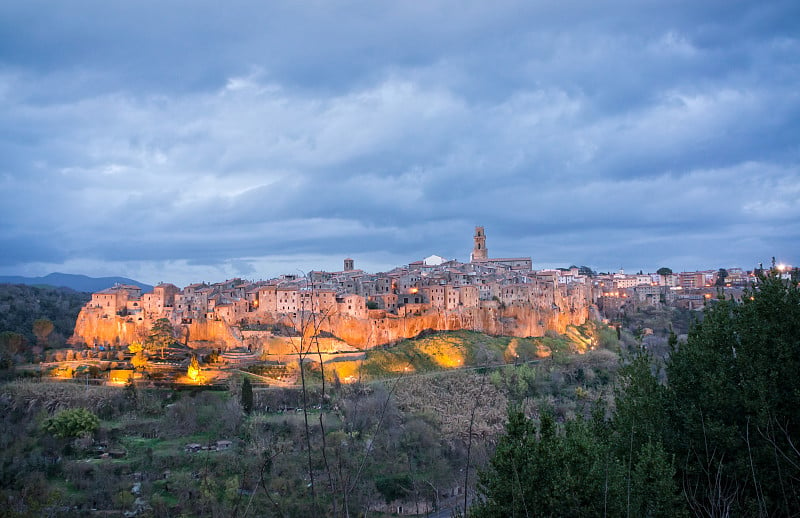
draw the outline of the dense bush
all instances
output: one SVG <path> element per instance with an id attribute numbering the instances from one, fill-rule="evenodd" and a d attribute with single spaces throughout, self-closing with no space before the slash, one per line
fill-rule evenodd
<path id="1" fill-rule="evenodd" d="M 63 438 L 74 438 L 91 435 L 96 431 L 99 425 L 99 420 L 97 416 L 88 410 L 81 408 L 61 410 L 52 417 L 45 420 L 43 424 L 43 429 L 56 437 Z"/>

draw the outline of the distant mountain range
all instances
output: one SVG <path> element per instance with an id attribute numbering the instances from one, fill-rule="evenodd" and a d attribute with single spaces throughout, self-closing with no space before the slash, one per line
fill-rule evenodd
<path id="1" fill-rule="evenodd" d="M 126 284 L 138 286 L 145 292 L 152 291 L 153 287 L 149 285 L 124 277 L 107 277 L 95 278 L 83 275 L 59 273 L 55 272 L 42 277 L 0 276 L 0 283 L 32 285 L 47 285 L 55 287 L 66 287 L 81 292 L 97 292 L 115 285 L 116 284 Z"/>

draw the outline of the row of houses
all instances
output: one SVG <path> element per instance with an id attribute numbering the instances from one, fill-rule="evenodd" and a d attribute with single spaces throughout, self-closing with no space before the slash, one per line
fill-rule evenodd
<path id="1" fill-rule="evenodd" d="M 450 262 L 435 255 L 386 272 L 372 274 L 353 268 L 353 261 L 346 258 L 344 270 L 338 272 L 312 271 L 307 276 L 286 275 L 273 279 L 255 282 L 236 278 L 213 284 L 199 283 L 180 288 L 172 284 L 162 283 L 143 295 L 139 286 L 119 285 L 93 294 L 87 306 L 101 313 L 104 318 L 127 317 L 137 320 L 152 320 L 165 317 L 176 323 L 190 323 L 196 320 L 223 320 L 229 323 L 259 320 L 267 315 L 295 315 L 301 312 L 311 312 L 328 315 L 338 314 L 359 318 L 369 318 L 371 309 L 398 315 L 435 310 L 453 311 L 466 308 L 475 308 L 488 303 L 510 305 L 526 304 L 543 308 L 559 307 L 566 299 L 582 298 L 588 300 L 590 284 L 575 272 L 562 272 L 554 270 L 531 271 L 529 258 L 478 261 L 471 263 Z"/>
<path id="2" fill-rule="evenodd" d="M 602 287 L 616 289 L 625 289 L 640 286 L 656 286 L 673 288 L 696 289 L 715 286 L 732 287 L 746 287 L 755 282 L 755 274 L 738 268 L 730 268 L 728 269 L 693 271 L 667 274 L 651 273 L 625 274 L 622 270 L 612 274 L 602 274 L 594 278 L 595 283 Z"/>
<path id="3" fill-rule="evenodd" d="M 372 311 L 381 311 L 373 315 L 420 313 L 431 310 L 454 311 L 491 305 L 527 306 L 537 309 L 561 310 L 591 303 L 613 312 L 632 300 L 639 304 L 656 305 L 682 299 L 693 300 L 699 295 L 693 291 L 721 287 L 742 287 L 754 282 L 754 274 L 738 268 L 675 273 L 670 272 L 627 274 L 621 270 L 616 273 L 594 275 L 582 268 L 532 270 L 531 257 L 489 259 L 483 227 L 476 227 L 471 262 L 463 263 L 434 255 L 387 272 L 372 274 L 355 268 L 353 259 L 347 258 L 341 271 L 312 271 L 303 276 L 285 275 L 265 281 L 254 282 L 236 278 L 213 284 L 199 283 L 180 288 L 164 282 L 145 295 L 137 286 L 118 285 L 94 294 L 87 305 L 108 318 L 124 316 L 140 320 L 150 320 L 165 317 L 177 324 L 203 320 L 222 320 L 230 323 L 259 322 L 267 316 L 294 315 L 307 312 L 329 315 L 343 315 L 355 318 L 369 318 Z M 700 293 L 701 302 L 706 294 Z"/>

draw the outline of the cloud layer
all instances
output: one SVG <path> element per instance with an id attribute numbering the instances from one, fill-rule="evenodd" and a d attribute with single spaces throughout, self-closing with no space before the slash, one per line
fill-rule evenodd
<path id="1" fill-rule="evenodd" d="M 17 1 L 0 8 L 0 249 L 0 272 L 38 274 L 53 270 L 137 276 L 146 281 L 188 282 L 240 275 L 256 279 L 299 268 L 338 268 L 346 255 L 368 270 L 386 269 L 432 253 L 467 260 L 473 225 L 485 225 L 492 256 L 533 255 L 535 266 L 585 264 L 601 269 L 749 267 L 772 256 L 800 263 L 800 38 L 792 20 L 800 19 L 797 2 L 614 3 L 570 2 L 431 3 L 313 2 L 240 3 L 224 9 L 214 2 L 138 3 L 121 6 L 98 1 L 49 6 Z"/>

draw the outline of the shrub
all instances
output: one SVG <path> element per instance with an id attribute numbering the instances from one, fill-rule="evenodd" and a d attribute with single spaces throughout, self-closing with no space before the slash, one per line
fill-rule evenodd
<path id="1" fill-rule="evenodd" d="M 384 498 L 384 500 L 387 504 L 394 500 L 400 499 L 406 496 L 412 487 L 412 482 L 411 477 L 407 474 L 402 474 L 398 475 L 394 475 L 379 477 L 375 480 L 375 485 L 377 490 Z"/>
<path id="2" fill-rule="evenodd" d="M 88 410 L 83 408 L 62 410 L 50 418 L 46 419 L 43 425 L 44 430 L 52 434 L 56 437 L 63 438 L 84 437 L 93 434 L 99 425 L 99 420 L 97 416 Z"/>

